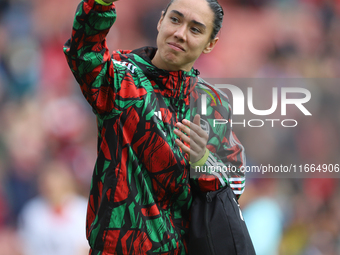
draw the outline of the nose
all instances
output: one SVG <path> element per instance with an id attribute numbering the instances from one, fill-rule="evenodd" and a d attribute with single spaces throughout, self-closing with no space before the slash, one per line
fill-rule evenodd
<path id="1" fill-rule="evenodd" d="M 174 34 L 175 37 L 180 40 L 185 41 L 186 39 L 186 27 L 183 25 L 179 26 L 178 26 Z"/>

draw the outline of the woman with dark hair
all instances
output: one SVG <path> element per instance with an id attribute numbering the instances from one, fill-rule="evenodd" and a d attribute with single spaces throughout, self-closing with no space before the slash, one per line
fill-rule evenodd
<path id="1" fill-rule="evenodd" d="M 211 52 L 218 41 L 217 33 L 221 27 L 223 16 L 223 10 L 216 0 L 172 0 L 163 12 L 158 23 L 157 48 L 145 47 L 134 50 L 115 51 L 110 56 L 105 38 L 116 17 L 114 1 L 104 0 L 83 0 L 78 7 L 73 27 L 72 38 L 65 43 L 64 50 L 69 65 L 85 97 L 90 104 L 97 118 L 98 128 L 98 156 L 93 175 L 87 214 L 87 237 L 91 248 L 90 255 L 127 254 L 188 254 L 188 231 L 193 188 L 199 188 L 202 192 L 219 190 L 225 182 L 232 188 L 237 198 L 242 194 L 244 187 L 244 173 L 240 170 L 245 163 L 244 150 L 228 124 L 215 126 L 211 120 L 216 119 L 230 120 L 231 112 L 227 97 L 221 92 L 215 89 L 198 77 L 199 72 L 193 68 L 194 63 L 201 54 Z M 194 170 L 220 166 L 233 166 L 238 170 L 228 173 L 207 171 L 200 175 L 189 175 L 190 169 Z M 206 113 L 202 114 L 200 105 L 203 101 L 207 101 Z M 201 95 L 216 94 L 216 99 L 212 97 L 201 100 Z"/>

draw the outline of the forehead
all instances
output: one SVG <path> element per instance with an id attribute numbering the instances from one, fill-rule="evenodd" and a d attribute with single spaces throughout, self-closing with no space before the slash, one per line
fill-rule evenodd
<path id="1" fill-rule="evenodd" d="M 167 14 L 174 10 L 178 11 L 183 14 L 185 19 L 192 20 L 199 22 L 207 26 L 212 28 L 214 19 L 214 14 L 206 0 L 175 0 L 169 7 Z"/>

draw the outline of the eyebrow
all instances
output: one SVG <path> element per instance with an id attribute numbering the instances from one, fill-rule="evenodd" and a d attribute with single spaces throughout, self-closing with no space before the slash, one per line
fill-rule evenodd
<path id="1" fill-rule="evenodd" d="M 195 20 L 191 20 L 191 22 L 195 24 L 204 28 L 205 30 L 206 28 L 206 26 L 202 23 Z M 184 18 L 184 14 L 176 10 L 171 10 L 171 12 L 172 12 L 183 18 Z"/>

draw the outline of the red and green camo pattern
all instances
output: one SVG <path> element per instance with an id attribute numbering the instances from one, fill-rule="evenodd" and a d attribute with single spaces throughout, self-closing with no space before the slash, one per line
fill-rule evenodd
<path id="1" fill-rule="evenodd" d="M 192 118 L 196 113 L 200 113 L 200 97 L 208 91 L 218 93 L 219 101 L 207 96 L 207 114 L 200 120 L 209 134 L 208 147 L 210 154 L 204 166 L 225 165 L 240 167 L 245 165 L 244 150 L 229 125 L 213 126 L 212 119 L 231 119 L 231 112 L 227 97 L 221 91 L 213 89 L 200 78 L 197 70 L 169 72 L 157 68 L 150 63 L 156 48 L 146 47 L 135 50 L 119 50 L 110 55 L 105 38 L 116 18 L 115 5 L 103 6 L 92 0 L 83 0 L 76 11 L 71 39 L 66 42 L 63 49 L 70 67 L 86 99 L 90 104 L 97 118 L 98 128 L 98 155 L 93 174 L 88 206 L 86 230 L 90 248 L 90 255 L 129 254 L 133 255 L 156 254 L 187 254 L 187 244 L 192 193 L 192 184 L 204 191 L 213 191 L 222 187 L 219 178 L 209 173 L 190 178 L 190 166 L 188 157 L 175 143 L 176 136 L 173 131 L 176 122 Z M 245 182 L 244 172 L 238 170 L 235 174 L 219 175 L 234 191 L 237 197 L 242 194 Z"/>

